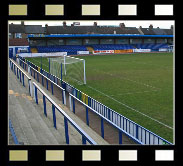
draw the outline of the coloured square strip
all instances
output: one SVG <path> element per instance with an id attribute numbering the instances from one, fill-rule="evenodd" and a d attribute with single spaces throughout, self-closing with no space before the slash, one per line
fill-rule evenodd
<path id="1" fill-rule="evenodd" d="M 45 15 L 64 15 L 64 5 L 45 5 Z"/>
<path id="2" fill-rule="evenodd" d="M 100 15 L 100 5 L 82 5 L 82 15 Z"/>
<path id="3" fill-rule="evenodd" d="M 82 161 L 101 161 L 101 151 L 99 150 L 83 150 L 82 153 Z"/>
<path id="4" fill-rule="evenodd" d="M 9 161 L 28 161 L 28 151 L 26 150 L 10 150 L 9 153 Z"/>
<path id="5" fill-rule="evenodd" d="M 137 161 L 137 150 L 119 150 L 119 161 Z"/>
<path id="6" fill-rule="evenodd" d="M 26 16 L 27 14 L 27 5 L 24 4 L 20 5 L 15 5 L 11 4 L 10 6 L 9 4 L 9 15 L 12 16 L 20 16 L 18 15 Z"/>
<path id="7" fill-rule="evenodd" d="M 138 151 L 136 150 L 119 150 L 118 153 L 118 160 L 119 162 L 124 161 L 138 161 Z M 47 161 L 53 161 L 51 162 L 58 161 L 65 161 L 65 151 L 63 150 L 46 150 L 45 154 L 46 160 Z M 28 161 L 28 150 L 9 150 L 9 161 Z M 101 150 L 82 150 L 82 161 L 101 161 Z M 155 150 L 155 161 L 174 161 L 174 150 Z M 72 159 L 72 157 L 69 158 Z M 69 155 L 68 153 L 67 155 Z"/>
<path id="8" fill-rule="evenodd" d="M 118 5 L 118 15 L 137 15 L 137 5 Z"/>
<path id="9" fill-rule="evenodd" d="M 64 150 L 46 150 L 46 161 L 64 161 Z"/>
<path id="10" fill-rule="evenodd" d="M 155 14 L 156 16 L 161 15 L 173 15 L 173 5 L 155 5 Z"/>
<path id="11" fill-rule="evenodd" d="M 9 16 L 24 16 L 28 15 L 28 5 L 26 4 L 9 4 Z M 99 4 L 83 4 L 81 7 L 81 15 L 84 16 L 100 16 L 101 13 Z M 118 16 L 137 16 L 137 4 L 128 4 L 130 5 L 124 4 L 119 4 L 118 7 Z M 166 5 L 158 4 L 156 4 L 154 10 L 154 15 L 157 16 L 172 16 L 174 13 L 173 8 L 173 4 Z M 45 5 L 45 15 L 48 16 L 63 16 L 64 14 L 64 5 L 62 4 L 59 4 L 55 5 Z"/>
<path id="12" fill-rule="evenodd" d="M 174 151 L 172 150 L 156 150 L 155 153 L 155 161 L 173 161 L 174 159 Z"/>

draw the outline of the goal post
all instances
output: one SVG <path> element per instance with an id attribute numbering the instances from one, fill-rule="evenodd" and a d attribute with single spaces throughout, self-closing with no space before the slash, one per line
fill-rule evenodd
<path id="1" fill-rule="evenodd" d="M 84 84 L 86 84 L 86 77 L 85 64 L 85 60 L 83 60 L 84 71 L 83 75 L 84 73 Z"/>
<path id="2" fill-rule="evenodd" d="M 34 58 L 33 61 L 34 61 L 39 64 L 39 65 L 41 68 L 41 70 L 43 66 L 49 70 L 49 74 L 50 73 L 56 76 L 61 79 L 61 75 L 64 81 L 68 81 L 73 80 L 71 81 L 76 81 L 80 84 L 86 84 L 86 74 L 85 65 L 86 67 L 85 60 L 83 59 L 77 58 L 69 56 L 67 56 L 67 52 L 51 52 L 49 53 L 22 53 L 18 54 L 19 57 L 26 58 Z M 41 58 L 46 58 L 48 61 L 46 64 L 45 61 Z M 35 59 L 38 58 L 40 59 Z M 61 67 L 62 65 L 62 69 Z"/>
<path id="3" fill-rule="evenodd" d="M 85 64 L 85 60 L 83 59 L 72 57 L 64 55 L 64 56 L 57 57 L 53 58 L 49 58 L 49 62 L 50 66 L 49 65 L 50 71 L 50 73 L 62 79 L 62 78 L 66 81 L 75 81 L 79 83 L 80 84 L 86 84 L 86 75 Z"/>

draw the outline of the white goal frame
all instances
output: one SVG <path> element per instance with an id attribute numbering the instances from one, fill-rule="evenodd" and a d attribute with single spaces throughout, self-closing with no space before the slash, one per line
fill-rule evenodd
<path id="1" fill-rule="evenodd" d="M 55 57 L 56 59 L 60 57 L 63 57 L 63 61 L 62 66 L 64 69 L 64 74 L 62 69 L 62 73 L 61 74 L 67 75 L 67 69 L 66 65 L 69 64 L 67 62 L 67 58 L 73 59 L 73 61 L 77 61 L 72 63 L 77 63 L 78 60 L 78 62 L 81 61 L 83 62 L 83 80 L 84 82 L 82 83 L 86 84 L 86 71 L 85 66 L 86 68 L 85 61 L 86 60 L 82 59 L 73 57 L 65 55 L 60 55 L 62 56 Z M 50 59 L 53 60 L 55 59 L 51 58 L 49 58 L 49 60 L 50 62 Z M 56 54 L 58 55 L 58 51 Z M 54 55 L 54 54 L 55 53 L 51 54 Z M 50 66 L 50 63 L 49 64 Z"/>

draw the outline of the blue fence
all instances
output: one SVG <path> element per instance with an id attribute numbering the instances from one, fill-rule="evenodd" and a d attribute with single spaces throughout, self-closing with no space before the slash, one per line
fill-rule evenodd
<path id="1" fill-rule="evenodd" d="M 43 70 L 42 73 L 38 72 L 37 70 L 30 66 L 28 66 L 28 71 L 31 75 L 32 76 L 39 82 L 41 82 L 42 86 L 46 86 L 47 90 L 49 89 L 49 81 L 51 85 L 52 86 L 50 86 L 52 94 L 53 96 L 54 92 L 55 87 L 56 88 L 62 91 L 60 91 L 61 93 L 62 99 L 61 99 L 63 104 L 66 105 L 66 100 L 65 89 L 58 85 L 57 83 L 58 79 L 52 78 L 52 80 L 47 77 L 43 74 L 41 74 L 45 72 Z M 35 76 L 36 74 L 37 76 L 37 77 Z M 40 78 L 41 76 L 41 80 Z"/>
<path id="2" fill-rule="evenodd" d="M 89 121 L 90 118 L 89 117 L 88 111 L 91 111 L 98 115 L 100 118 L 101 122 L 100 125 L 101 123 L 100 129 L 101 127 L 101 137 L 105 138 L 104 137 L 104 121 L 105 121 L 110 124 L 118 130 L 119 136 L 119 144 L 122 144 L 122 139 L 123 141 L 122 134 L 125 134 L 127 136 L 136 143 L 138 144 L 142 144 L 144 143 L 140 141 L 128 133 L 127 132 L 116 125 L 111 123 L 111 121 L 105 117 L 103 116 L 92 108 L 80 100 L 76 97 L 69 93 L 69 94 L 70 110 L 74 112 L 74 114 L 76 110 L 77 111 L 75 107 L 75 100 L 82 104 L 82 105 L 86 107 L 86 123 L 89 127 L 90 122 Z"/>
<path id="3" fill-rule="evenodd" d="M 28 85 L 29 93 L 31 96 L 32 88 L 31 83 L 31 79 L 19 66 L 14 63 L 16 62 L 13 62 L 10 58 L 9 61 L 9 66 L 10 68 L 14 73 L 17 77 L 17 79 L 19 79 L 23 86 L 26 87 L 25 77 L 26 77 L 28 81 Z"/>
<path id="4" fill-rule="evenodd" d="M 56 116 L 55 110 L 56 111 L 57 111 L 64 116 L 64 120 L 65 134 L 65 139 L 67 144 L 69 144 L 69 137 L 68 122 L 81 134 L 82 138 L 82 144 L 86 144 L 88 142 L 93 145 L 96 145 L 97 143 L 82 129 L 63 111 L 47 94 L 34 82 L 33 83 L 34 95 L 35 101 L 38 105 L 38 93 L 37 91 L 39 90 L 43 96 L 43 100 L 44 112 L 45 116 L 47 116 L 46 103 L 46 99 L 52 104 L 52 108 L 53 122 L 55 128 L 57 129 Z"/>
<path id="5" fill-rule="evenodd" d="M 132 137 L 136 139 L 143 144 L 150 145 L 163 145 L 167 144 L 168 145 L 172 145 L 172 143 L 164 139 L 156 134 L 136 123 L 122 115 L 116 112 L 110 108 L 106 106 L 89 96 L 85 94 L 71 85 L 57 77 L 53 75 L 42 69 L 41 70 L 42 74 L 44 75 L 53 81 L 57 84 L 61 82 L 62 86 L 66 91 L 66 92 L 70 93 L 78 99 L 90 107 L 97 112 L 97 113 L 110 121 L 111 125 L 114 125 L 121 129 Z M 23 63 L 34 68 L 34 69 L 38 70 L 39 67 L 35 65 L 29 61 L 24 59 L 20 60 L 20 65 L 23 66 Z"/>
<path id="6" fill-rule="evenodd" d="M 15 144 L 18 145 L 20 144 L 18 140 L 15 132 L 11 121 L 9 118 L 9 128 L 13 139 Z"/>
<path id="7" fill-rule="evenodd" d="M 58 90 L 60 92 L 59 95 L 59 97 L 57 94 L 57 97 L 61 98 L 63 104 L 66 105 L 66 96 L 65 89 L 63 88 L 59 85 L 58 84 L 58 79 L 54 76 L 49 75 L 51 74 L 45 73 L 45 71 L 41 69 L 37 66 L 36 65 L 32 65 L 28 64 L 21 59 L 19 59 L 19 65 L 25 70 L 33 77 L 37 80 L 37 82 L 41 83 L 42 85 L 42 86 L 46 87 L 47 91 L 48 89 L 52 89 L 51 90 L 53 96 L 56 92 L 58 94 Z"/>

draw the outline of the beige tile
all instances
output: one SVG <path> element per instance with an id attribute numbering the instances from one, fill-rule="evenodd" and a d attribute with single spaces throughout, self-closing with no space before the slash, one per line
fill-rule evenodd
<path id="1" fill-rule="evenodd" d="M 27 15 L 27 5 L 9 5 L 9 15 Z"/>
<path id="2" fill-rule="evenodd" d="M 118 5 L 118 15 L 137 15 L 137 5 Z"/>
<path id="3" fill-rule="evenodd" d="M 28 161 L 28 151 L 26 150 L 10 150 L 9 153 L 9 161 Z"/>
<path id="4" fill-rule="evenodd" d="M 100 161 L 101 159 L 101 151 L 99 150 L 83 150 L 82 153 L 82 160 L 85 161 Z"/>
<path id="5" fill-rule="evenodd" d="M 82 5 L 82 15 L 100 15 L 100 5 Z"/>
<path id="6" fill-rule="evenodd" d="M 64 161 L 64 150 L 46 150 L 46 161 Z"/>
<path id="7" fill-rule="evenodd" d="M 45 5 L 45 15 L 64 15 L 64 5 Z"/>
<path id="8" fill-rule="evenodd" d="M 137 161 L 137 150 L 119 150 L 119 161 Z"/>

